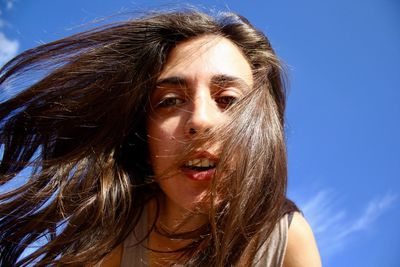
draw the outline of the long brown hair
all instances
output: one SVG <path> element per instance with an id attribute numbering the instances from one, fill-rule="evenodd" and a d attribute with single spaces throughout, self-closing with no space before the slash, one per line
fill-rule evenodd
<path id="1" fill-rule="evenodd" d="M 146 161 L 147 157 L 146 117 L 149 97 L 156 84 L 156 80 L 169 52 L 178 43 L 201 35 L 212 34 L 226 37 L 240 48 L 252 67 L 255 83 L 254 90 L 233 109 L 231 122 L 216 130 L 220 135 L 209 135 L 210 139 L 223 140 L 224 147 L 217 172 L 229 165 L 234 171 L 225 174 L 218 184 L 213 183 L 213 190 L 225 196 L 212 210 L 206 232 L 185 249 L 190 256 L 184 261 L 187 266 L 230 266 L 238 263 L 251 242 L 256 239 L 266 240 L 277 222 L 283 214 L 296 208 L 286 197 L 287 166 L 284 129 L 285 94 L 281 65 L 264 34 L 256 29 L 243 17 L 230 13 L 220 13 L 212 16 L 193 10 L 159 13 L 100 27 L 28 50 L 7 63 L 0 71 L 0 84 L 2 89 L 8 88 L 21 90 L 17 95 L 0 103 L 0 140 L 3 151 L 0 167 L 1 185 L 11 185 L 24 175 L 30 176 L 24 184 L 0 194 L 0 265 L 9 266 L 35 264 L 39 266 L 82 264 L 96 262 L 124 241 L 137 224 L 146 203 L 161 192 L 153 182 L 151 169 Z M 21 256 L 28 246 L 47 239 L 45 243 L 29 255 Z M 234 152 L 236 162 L 232 168 L 231 158 Z M 256 245 L 249 258 L 257 252 Z"/>

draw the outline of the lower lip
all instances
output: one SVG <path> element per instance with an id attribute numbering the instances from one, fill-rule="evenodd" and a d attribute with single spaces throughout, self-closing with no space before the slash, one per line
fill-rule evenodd
<path id="1" fill-rule="evenodd" d="M 198 171 L 188 168 L 183 167 L 182 170 L 183 172 L 189 179 L 197 181 L 209 181 L 213 178 L 215 171 L 215 169 L 214 168 L 202 171 Z"/>

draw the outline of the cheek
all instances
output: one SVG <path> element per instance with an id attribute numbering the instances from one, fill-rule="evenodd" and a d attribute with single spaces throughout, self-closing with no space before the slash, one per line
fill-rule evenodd
<path id="1" fill-rule="evenodd" d="M 148 140 L 150 148 L 150 152 L 154 151 L 159 153 L 163 151 L 162 147 L 168 147 L 170 142 L 175 140 L 178 133 L 177 128 L 177 124 L 170 120 L 166 121 L 153 120 L 152 122 L 147 125 Z"/>
<path id="2" fill-rule="evenodd" d="M 179 154 L 177 150 L 179 150 L 179 146 L 181 137 L 181 131 L 179 125 L 179 120 L 172 118 L 164 120 L 156 119 L 153 118 L 148 120 L 147 126 L 148 140 L 151 164 L 155 173 L 164 170 L 171 165 L 175 155 Z"/>

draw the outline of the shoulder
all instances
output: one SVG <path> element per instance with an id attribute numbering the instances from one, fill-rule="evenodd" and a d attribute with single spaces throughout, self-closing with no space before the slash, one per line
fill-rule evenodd
<path id="1" fill-rule="evenodd" d="M 287 245 L 283 267 L 318 267 L 322 266 L 319 253 L 313 233 L 308 223 L 304 217 L 299 213 L 295 212 L 291 223 L 289 228 Z"/>
<path id="2" fill-rule="evenodd" d="M 92 264 L 85 265 L 85 267 L 119 267 L 121 263 L 121 261 L 123 250 L 123 245 L 121 244 L 112 251 L 100 261 L 97 263 L 92 265 Z"/>

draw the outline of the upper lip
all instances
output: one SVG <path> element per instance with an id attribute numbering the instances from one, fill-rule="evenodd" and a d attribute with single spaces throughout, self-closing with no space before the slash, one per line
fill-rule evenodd
<path id="1" fill-rule="evenodd" d="M 213 154 L 207 151 L 199 151 L 201 152 L 196 152 L 192 158 L 191 156 L 192 161 L 193 159 L 206 158 L 213 161 L 217 161 L 217 157 Z"/>

